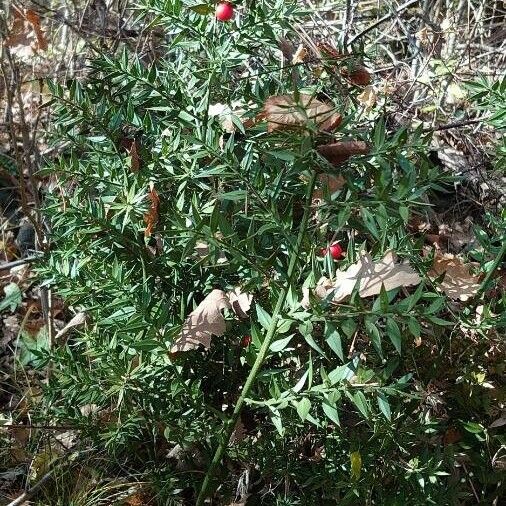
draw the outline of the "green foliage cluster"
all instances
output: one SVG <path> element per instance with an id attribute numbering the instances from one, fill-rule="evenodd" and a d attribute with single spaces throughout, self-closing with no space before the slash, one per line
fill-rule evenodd
<path id="1" fill-rule="evenodd" d="M 361 91 L 343 81 L 334 61 L 281 66 L 279 39 L 298 39 L 294 27 L 307 16 L 300 2 L 269 0 L 242 2 L 238 20 L 219 24 L 189 1 L 141 0 L 137 15 L 157 35 L 160 55 L 154 63 L 125 49 L 119 57 L 97 56 L 85 80 L 52 85 L 55 140 L 68 142 L 67 153 L 45 170 L 59 181 L 45 201 L 53 238 L 50 254 L 38 271 L 72 308 L 88 312 L 89 324 L 46 352 L 37 351 L 38 361 L 51 367 L 42 417 L 78 427 L 82 438 L 114 454 L 128 457 L 129 465 L 148 474 L 160 502 L 185 497 L 192 505 L 234 405 L 269 327 L 281 289 L 289 288 L 267 358 L 247 398 L 240 422 L 245 438 L 235 436 L 212 484 L 222 505 L 234 499 L 239 478 L 248 470 L 250 491 L 259 504 L 454 504 L 474 501 L 471 480 L 485 503 L 497 494 L 500 437 L 488 425 L 497 414 L 489 412 L 496 390 L 487 387 L 500 372 L 487 369 L 483 353 L 492 351 L 488 331 L 496 325 L 497 300 L 486 305 L 482 326 L 473 324 L 473 302 L 460 314 L 425 276 L 433 258 L 422 254 L 423 241 L 406 227 L 410 216 L 424 213 L 434 191 L 443 192 L 451 179 L 429 161 L 426 135 L 421 131 L 389 130 L 379 111 L 374 120 L 365 120 L 355 96 Z M 309 309 L 301 306 L 302 290 L 354 262 L 363 249 L 378 259 L 391 248 L 425 277 L 419 287 L 395 289 L 364 300 L 355 293 L 337 309 L 327 301 L 312 300 Z M 227 332 L 213 341 L 210 349 L 169 354 L 186 317 L 214 287 L 228 291 L 238 286 L 255 297 L 250 316 L 243 321 L 227 317 Z M 337 133 L 323 134 L 310 121 L 306 130 L 267 132 L 264 121 L 246 129 L 241 121 L 258 116 L 268 96 L 304 92 L 334 104 L 345 117 Z M 337 136 L 368 141 L 372 152 L 342 165 L 345 187 L 325 197 L 297 242 L 313 171 L 336 172 L 314 149 Z M 237 102 L 247 111 L 242 120 L 233 115 L 235 133 L 225 132 L 219 118 L 208 113 L 211 104 Z M 498 251 L 498 226 L 480 230 L 482 270 L 490 269 Z M 320 249 L 335 239 L 345 246 L 346 256 L 339 263 L 320 255 Z M 146 217 L 152 207 L 151 188 L 161 199 L 153 235 L 146 237 Z M 198 242 L 207 242 L 210 252 L 203 258 L 194 252 Z M 295 275 L 287 277 L 289 262 L 295 256 Z M 175 447 L 180 449 L 177 460 L 166 455 Z M 245 334 L 253 339 L 247 348 L 240 344 Z M 356 55 L 338 64 L 353 66 Z"/>

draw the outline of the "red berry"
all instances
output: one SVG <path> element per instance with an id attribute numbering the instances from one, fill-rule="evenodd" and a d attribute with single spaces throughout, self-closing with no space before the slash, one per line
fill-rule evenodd
<path id="1" fill-rule="evenodd" d="M 217 5 L 215 15 L 217 20 L 222 21 L 228 21 L 232 19 L 234 15 L 234 8 L 232 4 L 228 2 L 222 2 Z"/>
<path id="2" fill-rule="evenodd" d="M 242 337 L 241 342 L 241 347 L 246 348 L 250 345 L 252 340 L 251 336 L 247 335 L 246 335 Z"/>
<path id="3" fill-rule="evenodd" d="M 343 258 L 344 254 L 342 247 L 337 243 L 333 243 L 330 247 L 326 248 L 322 248 L 321 253 L 324 257 L 329 251 L 331 256 L 331 257 L 336 260 Z"/>

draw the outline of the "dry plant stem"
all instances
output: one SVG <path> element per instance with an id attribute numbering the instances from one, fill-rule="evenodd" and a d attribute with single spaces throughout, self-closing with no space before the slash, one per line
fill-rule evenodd
<path id="1" fill-rule="evenodd" d="M 35 495 L 38 491 L 52 476 L 54 472 L 54 468 L 48 472 L 31 488 L 22 494 L 6 506 L 18 506 L 26 503 L 29 499 Z"/>
<path id="2" fill-rule="evenodd" d="M 386 21 L 390 20 L 393 17 L 397 15 L 408 8 L 418 3 L 421 0 L 410 0 L 400 6 L 392 12 L 384 16 L 374 23 L 355 36 L 349 41 L 348 45 L 352 44 L 377 27 Z"/>
<path id="3" fill-rule="evenodd" d="M 291 254 L 290 260 L 287 273 L 287 283 L 280 291 L 276 305 L 273 312 L 271 322 L 256 358 L 255 362 L 250 372 L 231 416 L 224 427 L 221 441 L 215 453 L 212 461 L 208 469 L 201 488 L 199 495 L 197 499 L 196 506 L 202 506 L 206 498 L 212 478 L 226 451 L 232 434 L 237 423 L 244 403 L 264 362 L 270 345 L 276 333 L 278 321 L 287 296 L 288 291 L 291 285 L 300 253 L 302 243 L 307 230 L 311 208 L 311 202 L 316 180 L 316 171 L 312 170 L 311 176 L 307 188 L 304 213 L 299 230 L 295 247 Z"/>

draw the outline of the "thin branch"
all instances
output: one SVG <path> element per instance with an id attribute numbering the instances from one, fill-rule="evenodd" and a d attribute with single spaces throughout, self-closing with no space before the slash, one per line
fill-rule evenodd
<path id="1" fill-rule="evenodd" d="M 397 9 L 390 13 L 384 16 L 371 25 L 355 36 L 350 40 L 348 45 L 352 44 L 377 27 L 386 21 L 387 21 L 401 13 L 401 12 L 418 3 L 421 0 L 410 0 L 402 5 L 397 8 Z"/>
<path id="2" fill-rule="evenodd" d="M 489 116 L 485 116 L 483 117 L 467 120 L 463 120 L 449 123 L 432 127 L 430 127 L 423 129 L 423 132 L 430 132 L 447 130 L 475 124 L 485 121 Z"/>
<path id="3" fill-rule="evenodd" d="M 13 261 L 0 264 L 0 271 L 8 269 L 31 263 L 42 257 L 42 255 L 35 255 L 28 257 L 24 258 Z"/>

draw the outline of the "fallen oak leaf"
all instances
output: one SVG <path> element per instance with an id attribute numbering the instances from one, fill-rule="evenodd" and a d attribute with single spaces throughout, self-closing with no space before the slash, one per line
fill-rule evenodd
<path id="1" fill-rule="evenodd" d="M 441 290 L 453 299 L 458 299 L 465 301 L 476 295 L 480 287 L 480 277 L 471 274 L 470 269 L 470 265 L 466 264 L 457 256 L 450 254 L 443 254 L 436 250 L 432 267 L 428 274 L 430 278 L 435 279 L 441 276 L 444 276 L 439 286 Z"/>
<path id="2" fill-rule="evenodd" d="M 247 313 L 250 309 L 253 298 L 251 295 L 242 292 L 238 286 L 227 294 L 223 290 L 215 289 L 192 311 L 184 323 L 180 335 L 173 344 L 168 355 L 175 359 L 177 353 L 195 349 L 202 345 L 208 350 L 210 346 L 212 335 L 219 337 L 223 335 L 226 329 L 226 321 L 221 311 L 225 309 L 231 310 L 240 318 L 247 317 Z"/>
<path id="3" fill-rule="evenodd" d="M 332 302 L 336 303 L 340 302 L 353 293 L 354 289 L 358 284 L 358 295 L 363 298 L 378 295 L 381 291 L 382 285 L 386 291 L 401 287 L 417 285 L 421 282 L 421 278 L 407 262 L 398 263 L 394 252 L 389 250 L 381 260 L 374 261 L 369 253 L 362 254 L 356 263 L 349 266 L 346 271 L 337 271 L 333 281 L 322 276 L 315 289 L 315 294 L 321 299 L 329 297 Z"/>
<path id="4" fill-rule="evenodd" d="M 353 140 L 351 141 L 340 141 L 335 143 L 318 146 L 317 149 L 318 153 L 326 159 L 330 163 L 336 166 L 341 164 L 348 160 L 351 157 L 355 155 L 361 155 L 369 153 L 369 148 L 366 142 Z"/>
<path id="5" fill-rule="evenodd" d="M 341 115 L 335 111 L 334 105 L 322 102 L 310 95 L 301 93 L 298 102 L 293 95 L 284 95 L 272 96 L 267 99 L 260 117 L 267 120 L 267 131 L 271 133 L 277 130 L 284 130 L 305 127 L 309 121 L 313 121 L 317 126 L 320 131 L 331 131 L 338 127 L 342 120 Z"/>
<path id="6" fill-rule="evenodd" d="M 173 353 L 195 349 L 202 345 L 209 350 L 212 335 L 219 336 L 223 335 L 226 329 L 226 323 L 221 311 L 224 309 L 231 309 L 231 305 L 229 299 L 224 291 L 215 288 L 197 307 L 189 316 L 184 323 L 180 336 L 171 347 L 170 352 Z"/>

